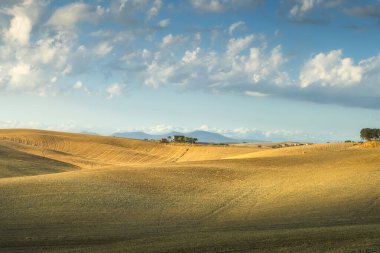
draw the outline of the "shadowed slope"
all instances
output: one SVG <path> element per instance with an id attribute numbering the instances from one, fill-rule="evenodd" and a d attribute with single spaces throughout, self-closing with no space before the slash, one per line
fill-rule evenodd
<path id="1" fill-rule="evenodd" d="M 39 156 L 30 154 L 7 147 L 0 145 L 0 178 L 8 177 L 25 176 L 53 173 L 75 170 L 79 169 L 78 167 L 62 162 Z"/>

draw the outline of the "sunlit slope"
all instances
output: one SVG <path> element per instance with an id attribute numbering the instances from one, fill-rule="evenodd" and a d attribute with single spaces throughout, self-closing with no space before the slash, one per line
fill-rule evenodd
<path id="1" fill-rule="evenodd" d="M 91 135 L 34 130 L 0 130 L 0 144 L 8 146 L 29 153 L 73 164 L 85 168 L 96 168 L 106 166 L 115 166 L 147 164 L 170 162 L 191 161 L 219 159 L 228 156 L 250 152 L 254 151 L 254 148 L 244 147 L 205 146 L 178 144 L 167 144 L 138 140 L 113 137 L 107 137 Z"/>
<path id="2" fill-rule="evenodd" d="M 232 252 L 348 252 L 354 248 L 375 249 L 380 245 L 380 157 L 377 149 L 354 150 L 344 148 L 329 152 L 313 151 L 299 155 L 176 163 L 75 171 L 64 173 L 0 180 L 0 248 L 6 252 L 14 250 L 23 251 L 41 250 L 59 252 L 76 252 L 80 250 L 92 252 L 112 251 L 127 252 L 225 252 L 228 248 Z"/>
<path id="3" fill-rule="evenodd" d="M 354 147 L 355 143 L 328 143 L 326 144 L 315 144 L 299 146 L 292 147 L 278 148 L 271 149 L 255 150 L 253 152 L 225 157 L 225 159 L 245 159 L 249 158 L 270 157 L 286 156 L 303 155 L 309 153 L 318 153 L 341 152 L 349 149 Z"/>
<path id="4" fill-rule="evenodd" d="M 378 148 L 379 150 L 380 146 L 380 141 L 368 141 L 358 146 L 357 148 Z"/>
<path id="5" fill-rule="evenodd" d="M 4 146 L 0 145 L 0 178 L 8 177 L 25 176 L 36 175 L 41 174 L 54 173 L 75 170 L 79 169 L 79 168 L 70 164 L 39 156 L 27 153 Z"/>

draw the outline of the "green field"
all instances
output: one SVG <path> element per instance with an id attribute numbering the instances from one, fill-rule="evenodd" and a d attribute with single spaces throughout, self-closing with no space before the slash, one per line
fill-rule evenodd
<path id="1" fill-rule="evenodd" d="M 276 149 L 231 146 L 227 147 L 165 144 L 118 138 L 39 131 L 19 130 L 0 130 L 0 252 L 345 252 L 380 252 L 380 148 L 362 148 L 348 144 L 324 144 Z"/>

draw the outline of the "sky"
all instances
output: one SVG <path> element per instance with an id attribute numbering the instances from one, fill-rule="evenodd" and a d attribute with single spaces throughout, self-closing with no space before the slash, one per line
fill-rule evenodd
<path id="1" fill-rule="evenodd" d="M 380 128 L 380 0 L 281 0 L 186 0 L 180 1 L 158 0 L 95 0 L 91 1 L 39 0 L 1 0 L 0 5 L 0 128 L 33 128 L 75 132 L 92 132 L 104 135 L 126 131 L 143 131 L 156 134 L 177 131 L 203 130 L 220 133 L 230 137 L 265 140 L 330 141 L 358 140 L 360 129 L 365 127 Z"/>

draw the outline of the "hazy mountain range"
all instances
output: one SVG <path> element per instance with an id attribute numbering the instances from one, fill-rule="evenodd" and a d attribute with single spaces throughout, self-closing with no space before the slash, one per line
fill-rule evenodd
<path id="1" fill-rule="evenodd" d="M 164 134 L 160 134 L 156 135 L 148 134 L 144 132 L 121 132 L 112 134 L 112 136 L 116 136 L 121 137 L 137 139 L 148 139 L 159 140 L 162 138 L 167 138 L 168 136 L 175 135 L 182 135 L 190 137 L 197 138 L 199 142 L 221 143 L 230 142 L 261 142 L 260 140 L 244 139 L 236 139 L 224 136 L 224 135 L 216 133 L 206 131 L 202 131 L 199 130 L 195 131 L 186 133 L 176 132 L 171 132 Z"/>

